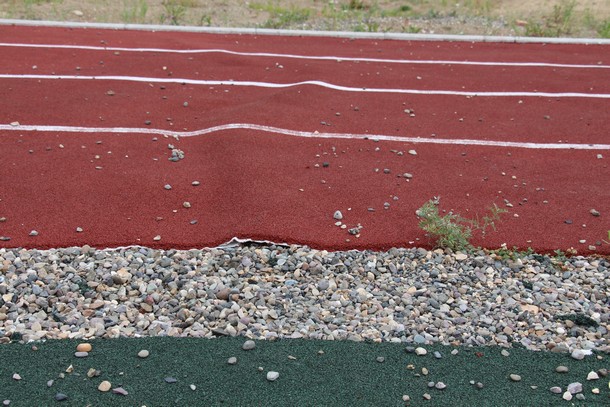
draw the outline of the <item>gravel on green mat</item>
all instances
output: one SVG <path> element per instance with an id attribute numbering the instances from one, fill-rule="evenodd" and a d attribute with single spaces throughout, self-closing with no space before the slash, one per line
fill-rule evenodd
<path id="1" fill-rule="evenodd" d="M 428 354 L 420 356 L 406 352 L 406 344 L 386 343 L 368 343 L 302 340 L 257 341 L 254 350 L 242 350 L 245 338 L 204 339 L 159 337 L 155 338 L 98 339 L 90 342 L 93 348 L 87 357 L 79 358 L 74 356 L 78 340 L 55 340 L 28 344 L 12 343 L 0 345 L 0 401 L 10 400 L 10 406 L 175 406 L 421 406 L 534 406 L 569 405 L 595 406 L 610 405 L 609 375 L 587 381 L 587 374 L 610 368 L 610 354 L 594 354 L 577 361 L 568 354 L 530 351 L 522 348 L 508 349 L 508 356 L 502 355 L 500 347 L 475 348 L 423 345 Z M 581 382 L 585 400 L 563 401 L 562 396 L 569 383 Z M 113 390 L 104 393 L 97 389 L 102 381 L 110 381 Z M 266 379 L 269 371 L 279 372 L 279 378 L 273 382 Z M 443 382 L 447 388 L 440 390 L 428 385 Z M 555 369 L 561 365 L 568 367 L 568 373 L 558 373 Z M 144 349 L 149 351 L 149 357 L 140 358 L 137 353 Z M 554 394 L 549 389 L 554 386 L 561 386 L 562 393 Z M 122 387 L 128 395 L 115 394 L 113 389 Z M 520 375 L 521 381 L 511 381 L 510 374 Z M 89 378 L 90 369 L 97 370 L 99 375 Z M 228 364 L 230 357 L 237 357 L 237 364 Z M 58 392 L 66 396 L 65 400 L 57 401 Z M 471 381 L 483 383 L 481 389 Z M 435 357 L 434 351 L 440 352 L 442 358 Z M 402 401 L 405 395 L 409 396 L 410 402 Z M 594 388 L 599 388 L 599 394 L 591 393 Z"/>

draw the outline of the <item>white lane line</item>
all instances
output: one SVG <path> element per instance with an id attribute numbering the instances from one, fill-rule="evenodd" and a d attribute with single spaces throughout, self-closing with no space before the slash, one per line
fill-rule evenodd
<path id="1" fill-rule="evenodd" d="M 610 94 L 600 93 L 554 92 L 506 92 L 496 91 L 492 92 L 476 91 L 426 90 L 418 89 L 378 88 L 353 87 L 337 85 L 322 81 L 313 80 L 290 83 L 277 83 L 252 81 L 214 80 L 201 80 L 181 78 L 165 78 L 122 76 L 98 76 L 42 75 L 0 74 L 0 79 L 40 79 L 63 80 L 89 80 L 124 81 L 154 83 L 171 83 L 216 86 L 231 86 L 277 88 L 287 88 L 306 85 L 312 85 L 340 91 L 351 92 L 378 93 L 387 93 L 431 95 L 468 96 L 491 97 L 536 97 L 559 98 L 593 98 L 610 99 Z"/>
<path id="2" fill-rule="evenodd" d="M 145 48 L 107 47 L 78 45 L 5 43 L 0 43 L 0 47 L 11 47 L 51 49 L 72 49 L 101 51 L 134 52 L 168 53 L 187 54 L 221 53 L 240 56 L 255 57 L 264 57 L 330 61 L 341 62 L 345 61 L 354 62 L 391 63 L 398 64 L 455 65 L 494 66 L 519 67 L 543 67 L 566 68 L 587 69 L 591 68 L 596 69 L 610 69 L 610 65 L 596 64 L 568 64 L 537 62 L 499 62 L 477 61 L 437 60 L 393 59 L 365 58 L 333 56 L 312 56 L 292 54 L 271 53 L 259 52 L 243 52 L 220 49 L 183 49 Z"/>
<path id="3" fill-rule="evenodd" d="M 392 136 L 388 135 L 341 133 L 321 133 L 317 131 L 312 132 L 292 130 L 270 126 L 246 123 L 230 123 L 193 131 L 177 131 L 149 128 L 102 127 L 61 126 L 39 125 L 22 125 L 0 124 L 0 131 L 66 132 L 71 133 L 102 133 L 125 134 L 149 134 L 180 138 L 201 136 L 222 131 L 238 129 L 251 130 L 297 137 L 311 138 L 364 140 L 363 139 L 423 144 L 465 145 L 532 149 L 577 150 L 610 150 L 610 144 L 544 143 L 495 141 L 488 140 L 427 138 Z"/>

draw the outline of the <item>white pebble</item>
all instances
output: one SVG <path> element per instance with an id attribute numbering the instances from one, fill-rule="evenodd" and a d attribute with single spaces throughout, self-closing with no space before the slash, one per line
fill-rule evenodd
<path id="1" fill-rule="evenodd" d="M 279 373 L 274 371 L 269 371 L 266 376 L 267 380 L 270 381 L 274 381 L 278 379 L 279 377 Z"/>
<path id="2" fill-rule="evenodd" d="M 422 356 L 427 354 L 427 350 L 426 349 L 421 347 L 417 347 L 415 350 L 415 352 L 418 356 Z"/>

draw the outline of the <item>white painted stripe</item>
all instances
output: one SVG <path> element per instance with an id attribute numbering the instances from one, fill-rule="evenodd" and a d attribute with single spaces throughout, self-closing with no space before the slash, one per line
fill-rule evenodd
<path id="1" fill-rule="evenodd" d="M 43 27 L 90 28 L 113 30 L 123 30 L 185 32 L 217 34 L 258 35 L 282 36 L 319 37 L 346 38 L 413 41 L 449 41 L 472 42 L 519 43 L 579 44 L 587 45 L 592 44 L 598 44 L 603 45 L 610 44 L 610 39 L 590 38 L 564 38 L 505 36 L 466 35 L 420 34 L 415 34 L 384 32 L 361 32 L 327 31 L 283 30 L 255 28 L 178 26 L 112 23 L 67 22 L 28 20 L 0 19 L 0 25 L 13 25 Z"/>
<path id="2" fill-rule="evenodd" d="M 94 80 L 117 81 L 126 81 L 152 83 L 171 83 L 216 86 L 233 86 L 275 88 L 286 88 L 307 85 L 313 85 L 340 91 L 351 92 L 376 93 L 387 93 L 433 95 L 466 96 L 493 97 L 536 97 L 559 98 L 593 98 L 610 99 L 610 94 L 566 92 L 553 93 L 549 92 L 508 92 L 496 91 L 492 92 L 476 91 L 426 90 L 418 89 L 380 88 L 352 87 L 332 84 L 327 82 L 314 80 L 289 83 L 277 83 L 252 81 L 212 80 L 201 80 L 181 78 L 165 78 L 122 76 L 99 76 L 43 75 L 0 74 L 0 79 L 41 79 L 64 80 Z"/>
<path id="3" fill-rule="evenodd" d="M 221 53 L 232 55 L 252 57 L 264 57 L 330 61 L 341 62 L 345 61 L 352 62 L 359 62 L 405 64 L 442 65 L 456 65 L 518 67 L 545 67 L 562 68 L 585 69 L 610 69 L 610 65 L 594 64 L 568 64 L 537 62 L 462 61 L 456 60 L 430 60 L 363 58 L 353 57 L 331 56 L 316 56 L 259 52 L 243 52 L 220 49 L 181 49 L 147 48 L 107 47 L 79 45 L 45 44 L 0 43 L 0 47 L 11 47 L 45 49 L 71 49 L 101 51 L 166 53 L 189 54 Z"/>
<path id="4" fill-rule="evenodd" d="M 179 138 L 200 136 L 228 130 L 242 129 L 307 138 L 344 139 L 360 140 L 365 139 L 422 144 L 464 145 L 519 148 L 531 149 L 578 150 L 610 150 L 610 144 L 544 143 L 495 141 L 489 140 L 408 137 L 372 134 L 334 133 L 324 133 L 293 130 L 263 125 L 244 123 L 231 123 L 193 131 L 177 131 L 149 128 L 101 127 L 60 126 L 42 125 L 14 125 L 6 124 L 0 125 L 0 130 L 11 131 L 56 132 L 79 133 L 142 134 L 146 134 L 166 136 Z"/>

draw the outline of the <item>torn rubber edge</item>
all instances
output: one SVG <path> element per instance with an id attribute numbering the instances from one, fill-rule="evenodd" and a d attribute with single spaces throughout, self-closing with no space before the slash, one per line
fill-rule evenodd
<path id="1" fill-rule="evenodd" d="M 378 33 L 339 31 L 317 31 L 251 28 L 213 27 L 181 26 L 111 23 L 65 22 L 38 20 L 28 20 L 0 19 L 0 25 L 46 27 L 80 28 L 147 31 L 153 32 L 158 31 L 218 34 L 289 36 L 310 37 L 326 37 L 364 39 L 417 41 L 448 41 L 473 42 L 522 43 L 567 44 L 598 45 L 610 45 L 610 39 L 590 38 L 525 37 L 521 36 L 454 35 L 432 34 L 415 34 L 386 32 Z"/>
<path id="2" fill-rule="evenodd" d="M 231 248 L 237 247 L 241 245 L 256 244 L 274 246 L 290 247 L 294 245 L 304 247 L 308 247 L 310 246 L 295 243 L 295 244 L 284 243 L 267 240 L 258 240 L 254 239 L 233 237 L 229 240 L 216 246 L 193 247 L 189 249 L 175 249 L 180 251 L 201 250 L 209 250 Z M 89 246 L 96 251 L 109 252 L 121 250 L 146 248 L 147 249 L 168 251 L 169 250 L 175 250 L 170 248 L 156 248 L 140 244 L 136 245 L 121 246 L 101 248 Z M 88 245 L 86 243 L 80 246 L 70 246 L 62 247 L 62 246 L 51 249 L 42 249 L 18 247 L 2 247 L 0 250 L 25 250 L 30 251 L 35 250 L 42 253 L 52 251 L 76 249 L 81 249 L 84 245 Z"/>

